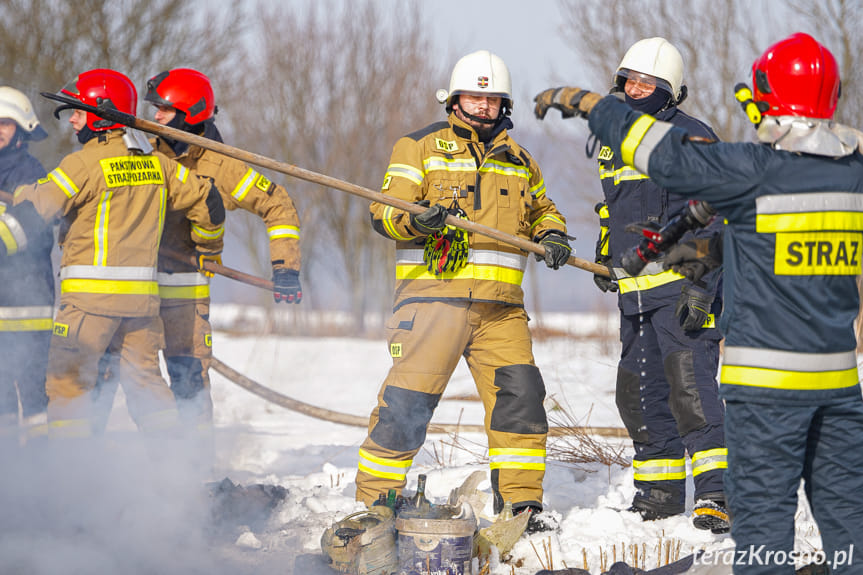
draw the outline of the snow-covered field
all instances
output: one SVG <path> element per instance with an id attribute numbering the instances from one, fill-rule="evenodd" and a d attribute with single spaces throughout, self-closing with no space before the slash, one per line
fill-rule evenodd
<path id="1" fill-rule="evenodd" d="M 296 555 L 318 553 L 321 533 L 335 520 L 362 507 L 353 500 L 357 450 L 367 430 L 314 419 L 273 405 L 212 372 L 216 433 L 216 465 L 212 470 L 195 454 L 180 449 L 169 454 L 142 443 L 127 415 L 120 393 L 110 420 L 106 444 L 94 449 L 63 448 L 49 463 L 34 463 L 27 452 L 2 457 L 5 470 L 0 473 L 0 573 L 206 573 L 210 575 L 245 573 L 292 573 Z M 695 530 L 690 524 L 691 494 L 685 516 L 647 523 L 625 510 L 633 495 L 631 469 L 595 463 L 580 466 L 549 460 L 545 483 L 545 508 L 560 524 L 560 530 L 520 539 L 508 564 L 492 562 L 491 574 L 532 574 L 545 567 L 583 567 L 596 574 L 618 559 L 631 563 L 637 547 L 639 567 L 652 568 L 698 549 L 718 550 L 734 545 L 729 536 Z M 298 400 L 348 414 L 368 416 L 391 360 L 383 340 L 232 335 L 218 330 L 213 337 L 214 353 L 221 361 L 260 383 Z M 617 346 L 614 340 L 560 337 L 537 342 L 533 348 L 550 396 L 581 424 L 620 426 L 613 399 Z M 408 491 L 415 489 L 417 473 L 428 474 L 427 495 L 439 503 L 474 470 L 488 470 L 483 460 L 484 435 L 460 433 L 456 449 L 451 436 L 430 434 L 409 475 Z M 265 523 L 214 525 L 204 483 L 226 478 L 241 485 L 268 484 L 287 488 L 287 496 Z M 469 372 L 461 363 L 434 418 L 434 422 L 482 424 L 480 402 L 451 399 L 475 394 Z M 804 503 L 798 514 L 798 550 L 820 548 L 819 537 Z M 628 442 L 608 439 L 611 447 L 625 447 L 624 456 L 632 457 Z M 593 318 L 575 318 L 575 323 L 597 321 Z M 490 494 L 487 480 L 479 487 Z M 491 515 L 490 499 L 484 514 Z"/>

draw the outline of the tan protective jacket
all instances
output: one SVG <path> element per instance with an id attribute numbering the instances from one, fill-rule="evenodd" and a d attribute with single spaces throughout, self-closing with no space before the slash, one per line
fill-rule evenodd
<path id="1" fill-rule="evenodd" d="M 175 157 L 173 150 L 161 138 L 152 141 L 158 150 L 195 172 L 199 177 L 211 180 L 218 190 L 228 210 L 243 209 L 260 217 L 266 225 L 270 244 L 270 256 L 273 267 L 299 270 L 301 262 L 299 241 L 300 233 L 299 219 L 291 197 L 283 187 L 275 184 L 241 161 L 197 146 L 192 146 L 183 154 Z M 166 305 L 192 299 L 204 299 L 209 297 L 209 279 L 197 272 L 193 266 L 162 256 L 159 263 L 160 293 Z M 183 255 L 194 255 L 194 244 L 189 241 L 189 221 L 180 213 L 168 213 L 162 244 Z"/>
<path id="2" fill-rule="evenodd" d="M 534 159 L 503 130 L 487 146 L 480 142 L 476 132 L 467 124 L 451 113 L 447 122 L 438 122 L 400 139 L 395 145 L 382 187 L 382 193 L 410 202 L 428 199 L 432 205 L 441 204 L 449 208 L 455 193 L 469 220 L 523 238 L 534 240 L 550 230 L 566 231 L 565 219 L 547 196 L 542 174 Z M 454 299 L 497 302 L 512 305 L 523 306 L 522 281 L 527 262 L 527 254 L 517 248 L 478 234 L 469 233 L 469 262 L 463 269 L 435 274 L 429 271 L 422 258 L 426 237 L 411 226 L 409 214 L 381 203 L 372 203 L 370 208 L 374 228 L 383 235 L 397 241 L 395 308 L 410 301 Z"/>
<path id="3" fill-rule="evenodd" d="M 15 193 L 15 204 L 30 200 L 45 220 L 52 223 L 58 217 L 64 218 L 64 232 L 61 241 L 61 304 L 71 304 L 86 312 L 109 316 L 138 317 L 158 315 L 160 305 L 157 280 L 157 259 L 166 213 L 172 211 L 183 213 L 190 220 L 187 228 L 188 238 L 201 252 L 217 254 L 222 250 L 224 212 L 218 204 L 221 200 L 208 180 L 196 178 L 188 169 L 155 150 L 149 156 L 130 152 L 123 139 L 124 130 L 112 130 L 85 143 L 82 149 L 65 157 L 57 168 L 35 184 L 18 187 Z"/>

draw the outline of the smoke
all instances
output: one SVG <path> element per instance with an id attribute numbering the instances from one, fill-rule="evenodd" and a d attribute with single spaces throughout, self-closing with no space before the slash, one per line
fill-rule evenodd
<path id="1" fill-rule="evenodd" d="M 24 448 L 6 445 L 0 449 L 0 458 L 4 463 L 0 476 L 0 573 L 20 573 L 36 575 L 121 573 L 126 574 L 180 573 L 233 574 L 247 572 L 251 566 L 227 558 L 213 525 L 212 502 L 207 484 L 209 469 L 199 445 L 163 438 L 159 439 L 131 433 L 86 440 L 46 441 L 42 444 L 29 444 Z"/>

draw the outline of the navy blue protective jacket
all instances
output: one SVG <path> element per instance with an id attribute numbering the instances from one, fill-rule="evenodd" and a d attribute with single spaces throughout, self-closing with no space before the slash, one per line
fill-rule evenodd
<path id="1" fill-rule="evenodd" d="M 676 302 L 680 295 L 683 282 L 688 282 L 681 275 L 671 271 L 663 271 L 660 263 L 648 264 L 637 277 L 631 277 L 623 270 L 621 258 L 641 242 L 643 235 L 625 231 L 626 226 L 635 222 L 650 222 L 663 226 L 686 206 L 689 199 L 669 192 L 657 184 L 645 174 L 623 163 L 619 154 L 614 152 L 610 146 L 603 144 L 599 156 L 599 173 L 609 214 L 608 225 L 608 253 L 619 287 L 619 307 L 625 315 L 632 315 Z M 656 117 L 681 128 L 692 136 L 713 140 L 719 139 L 710 127 L 675 107 L 657 113 Z M 703 278 L 704 290 L 715 296 L 721 279 L 721 270 L 715 270 Z M 699 230 L 696 235 L 717 234 L 723 225 L 718 217 L 706 230 Z M 690 239 L 696 234 L 689 232 L 683 240 Z"/>
<path id="2" fill-rule="evenodd" d="M 41 226 L 37 232 L 28 231 L 28 244 L 26 250 L 0 260 L 0 307 L 19 306 L 52 306 L 54 302 L 54 282 L 51 259 L 51 252 L 54 242 L 51 226 Z M 46 176 L 46 172 L 38 160 L 28 153 L 26 144 L 22 143 L 21 147 L 0 152 L 0 190 L 12 194 L 19 185 L 32 183 Z"/>
<path id="3" fill-rule="evenodd" d="M 701 143 L 690 141 L 685 131 L 635 111 L 614 97 L 606 97 L 595 106 L 589 117 L 590 129 L 628 164 L 646 173 L 659 185 L 681 196 L 709 201 L 727 221 L 724 237 L 724 310 L 719 324 L 726 337 L 720 388 L 725 399 L 806 405 L 823 405 L 860 397 L 856 363 L 854 322 L 859 304 L 856 278 L 861 272 L 861 247 L 863 236 L 863 157 L 857 152 L 838 158 L 788 152 L 753 143 Z"/>

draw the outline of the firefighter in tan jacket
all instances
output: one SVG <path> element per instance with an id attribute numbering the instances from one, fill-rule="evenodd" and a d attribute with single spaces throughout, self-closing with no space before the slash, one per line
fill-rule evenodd
<path id="1" fill-rule="evenodd" d="M 130 414 L 141 430 L 156 431 L 177 425 L 175 402 L 159 371 L 158 352 L 164 345 L 157 277 L 157 256 L 166 213 L 181 210 L 190 220 L 190 239 L 196 246 L 199 261 L 217 258 L 222 248 L 224 209 L 220 197 L 209 181 L 197 178 L 186 168 L 151 148 L 148 141 L 140 134 L 76 108 L 70 120 L 83 147 L 63 159 L 59 166 L 34 185 L 18 187 L 15 193 L 15 206 L 30 202 L 47 223 L 63 217 L 60 306 L 54 321 L 47 377 L 49 435 L 60 437 L 85 437 L 91 434 L 92 401 L 89 395 L 97 378 L 97 363 L 107 351 L 120 357 L 120 372 Z M 107 100 L 120 111 L 135 114 L 138 96 L 129 78 L 115 71 L 99 69 L 82 73 L 60 92 L 93 106 Z"/>
<path id="2" fill-rule="evenodd" d="M 484 50 L 464 56 L 453 68 L 447 102 L 449 117 L 398 140 L 382 184 L 382 193 L 430 207 L 415 217 L 380 203 L 371 204 L 372 225 L 381 234 L 396 241 L 396 285 L 394 314 L 387 325 L 392 367 L 378 395 L 378 404 L 371 414 L 368 437 L 361 445 L 356 498 L 369 504 L 390 488 L 403 489 L 413 458 L 423 444 L 432 414 L 461 356 L 465 357 L 484 405 L 495 513 L 509 500 L 516 511 L 541 511 L 545 468 L 547 421 L 543 405 L 546 389 L 534 361 L 521 284 L 528 256 L 518 249 L 478 234 L 468 235 L 443 223 L 449 213 L 546 245 L 546 263 L 555 269 L 564 264 L 570 255 L 564 219 L 547 195 L 540 169 L 531 156 L 508 135 L 512 103 L 510 75 L 502 59 Z"/>
<path id="3" fill-rule="evenodd" d="M 300 265 L 299 220 L 292 200 L 287 191 L 241 161 L 195 146 L 159 137 L 154 142 L 157 149 L 214 184 L 228 210 L 243 209 L 260 217 L 267 226 L 273 275 L 275 302 L 299 303 L 302 297 L 299 276 Z M 166 363 L 182 420 L 205 432 L 212 426 L 212 404 L 208 373 L 212 355 L 209 315 L 209 278 L 190 265 L 162 255 L 159 260 L 159 290 L 162 298 L 161 311 L 166 337 Z M 207 76 L 194 70 L 180 68 L 160 73 L 148 80 L 145 100 L 156 106 L 155 120 L 159 123 L 221 142 L 222 138 L 214 122 L 217 110 L 211 85 Z M 190 239 L 188 220 L 179 212 L 168 212 L 162 245 L 184 255 L 194 253 L 195 245 Z"/>

